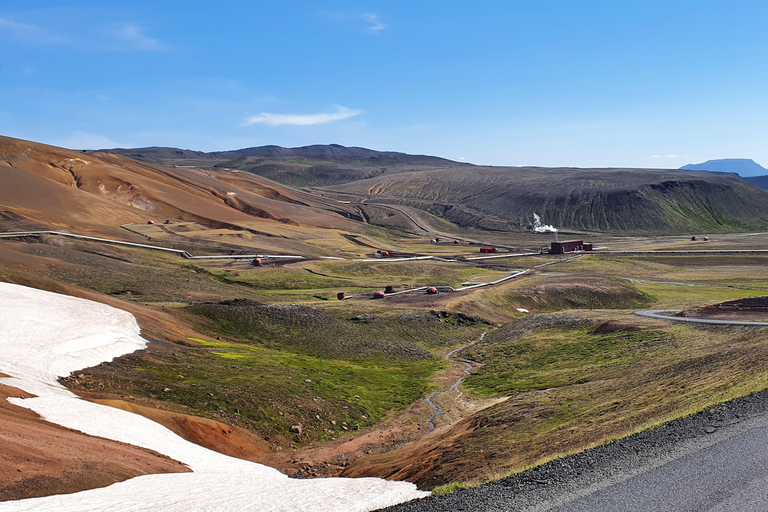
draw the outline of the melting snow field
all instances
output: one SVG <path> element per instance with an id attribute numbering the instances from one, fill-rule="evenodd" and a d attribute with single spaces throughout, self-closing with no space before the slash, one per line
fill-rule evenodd
<path id="1" fill-rule="evenodd" d="M 186 441 L 162 426 L 141 416 L 82 400 L 59 384 L 57 378 L 143 348 L 146 343 L 132 314 L 99 303 L 6 283 L 0 283 L 0 372 L 11 376 L 0 381 L 38 396 L 28 399 L 10 398 L 11 403 L 33 410 L 49 421 L 93 435 L 116 440 L 151 449 L 188 465 L 194 472 L 188 473 L 141 476 L 103 488 L 62 495 L 13 501 L 0 502 L 0 512 L 53 510 L 78 512 L 112 510 L 129 511 L 159 510 L 166 511 L 367 511 L 427 495 L 410 483 L 370 478 L 353 479 L 339 478 L 304 480 L 292 479 L 270 467 L 226 456 Z"/>

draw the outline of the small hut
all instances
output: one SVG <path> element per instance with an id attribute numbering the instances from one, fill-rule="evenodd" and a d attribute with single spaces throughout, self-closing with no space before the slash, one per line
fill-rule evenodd
<path id="1" fill-rule="evenodd" d="M 386 297 L 386 295 L 384 291 L 378 290 L 380 291 L 376 291 L 373 295 L 373 299 L 382 299 Z"/>
<path id="2" fill-rule="evenodd" d="M 439 292 L 437 288 L 435 287 L 430 287 L 426 289 L 426 294 L 437 295 Z"/>

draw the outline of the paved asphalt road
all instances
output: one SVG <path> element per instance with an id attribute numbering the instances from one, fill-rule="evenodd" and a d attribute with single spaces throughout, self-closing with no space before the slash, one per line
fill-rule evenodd
<path id="1" fill-rule="evenodd" d="M 727 511 L 768 512 L 768 390 L 744 397 L 619 441 L 554 461 L 506 479 L 474 488 L 463 489 L 451 494 L 417 500 L 387 509 L 392 512 L 481 511 L 631 512 L 650 511 L 672 512 Z"/>
<path id="2" fill-rule="evenodd" d="M 673 511 L 678 512 L 723 511 L 768 512 L 768 425 L 756 425 L 723 439 L 711 445 L 665 463 L 660 466 L 633 475 L 630 467 L 626 474 L 613 475 L 583 491 L 564 496 L 536 509 L 569 512 Z M 575 496 L 575 498 L 560 505 L 554 504 Z"/>
<path id="3" fill-rule="evenodd" d="M 675 321 L 694 323 L 728 325 L 762 326 L 768 326 L 768 322 L 742 321 L 727 320 L 705 319 L 686 317 L 679 317 L 669 316 L 680 311 L 681 310 L 646 310 L 642 311 L 636 311 L 635 314 L 640 316 Z"/>

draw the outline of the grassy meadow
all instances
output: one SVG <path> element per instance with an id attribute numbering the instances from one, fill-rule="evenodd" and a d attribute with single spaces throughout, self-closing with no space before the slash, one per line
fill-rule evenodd
<path id="1" fill-rule="evenodd" d="M 60 284 L 130 306 L 144 320 L 160 315 L 183 327 L 182 343 L 154 342 L 148 349 L 84 371 L 90 378 L 66 380 L 73 389 L 134 398 L 158 408 L 209 417 L 251 430 L 277 446 L 303 448 L 362 433 L 404 412 L 444 385 L 454 366 L 441 357 L 450 350 L 478 340 L 482 332 L 490 331 L 483 341 L 464 350 L 460 356 L 479 364 L 462 385 L 462 401 L 500 400 L 483 410 L 468 408 L 464 418 L 447 429 L 451 448 L 442 453 L 437 440 L 427 460 L 400 457 L 400 448 L 392 449 L 393 465 L 408 464 L 429 474 L 419 485 L 471 484 L 505 475 L 563 454 L 578 451 L 768 386 L 768 330 L 754 327 L 696 326 L 642 318 L 632 314 L 637 309 L 684 309 L 742 297 L 768 294 L 768 256 L 587 255 L 568 261 L 546 256 L 495 261 L 478 266 L 467 262 L 412 261 L 395 263 L 315 260 L 255 268 L 246 260 L 191 261 L 145 250 L 45 239 L 42 243 L 13 243 L 0 261 L 0 278 L 54 288 Z M 514 267 L 529 268 L 548 262 L 555 263 L 498 286 L 426 300 L 417 296 L 371 301 L 369 292 L 390 285 L 398 289 L 429 285 L 459 286 L 463 282 L 496 279 Z M 358 297 L 352 300 L 334 300 L 339 290 Z M 302 434 L 290 433 L 291 426 L 301 424 Z"/>

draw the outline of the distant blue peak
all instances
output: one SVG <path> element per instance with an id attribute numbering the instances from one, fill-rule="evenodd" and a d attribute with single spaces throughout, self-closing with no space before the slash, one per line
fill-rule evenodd
<path id="1" fill-rule="evenodd" d="M 688 164 L 679 169 L 686 170 L 726 172 L 734 172 L 743 177 L 764 175 L 768 174 L 768 170 L 755 162 L 751 159 L 721 159 L 711 160 L 698 164 Z"/>

